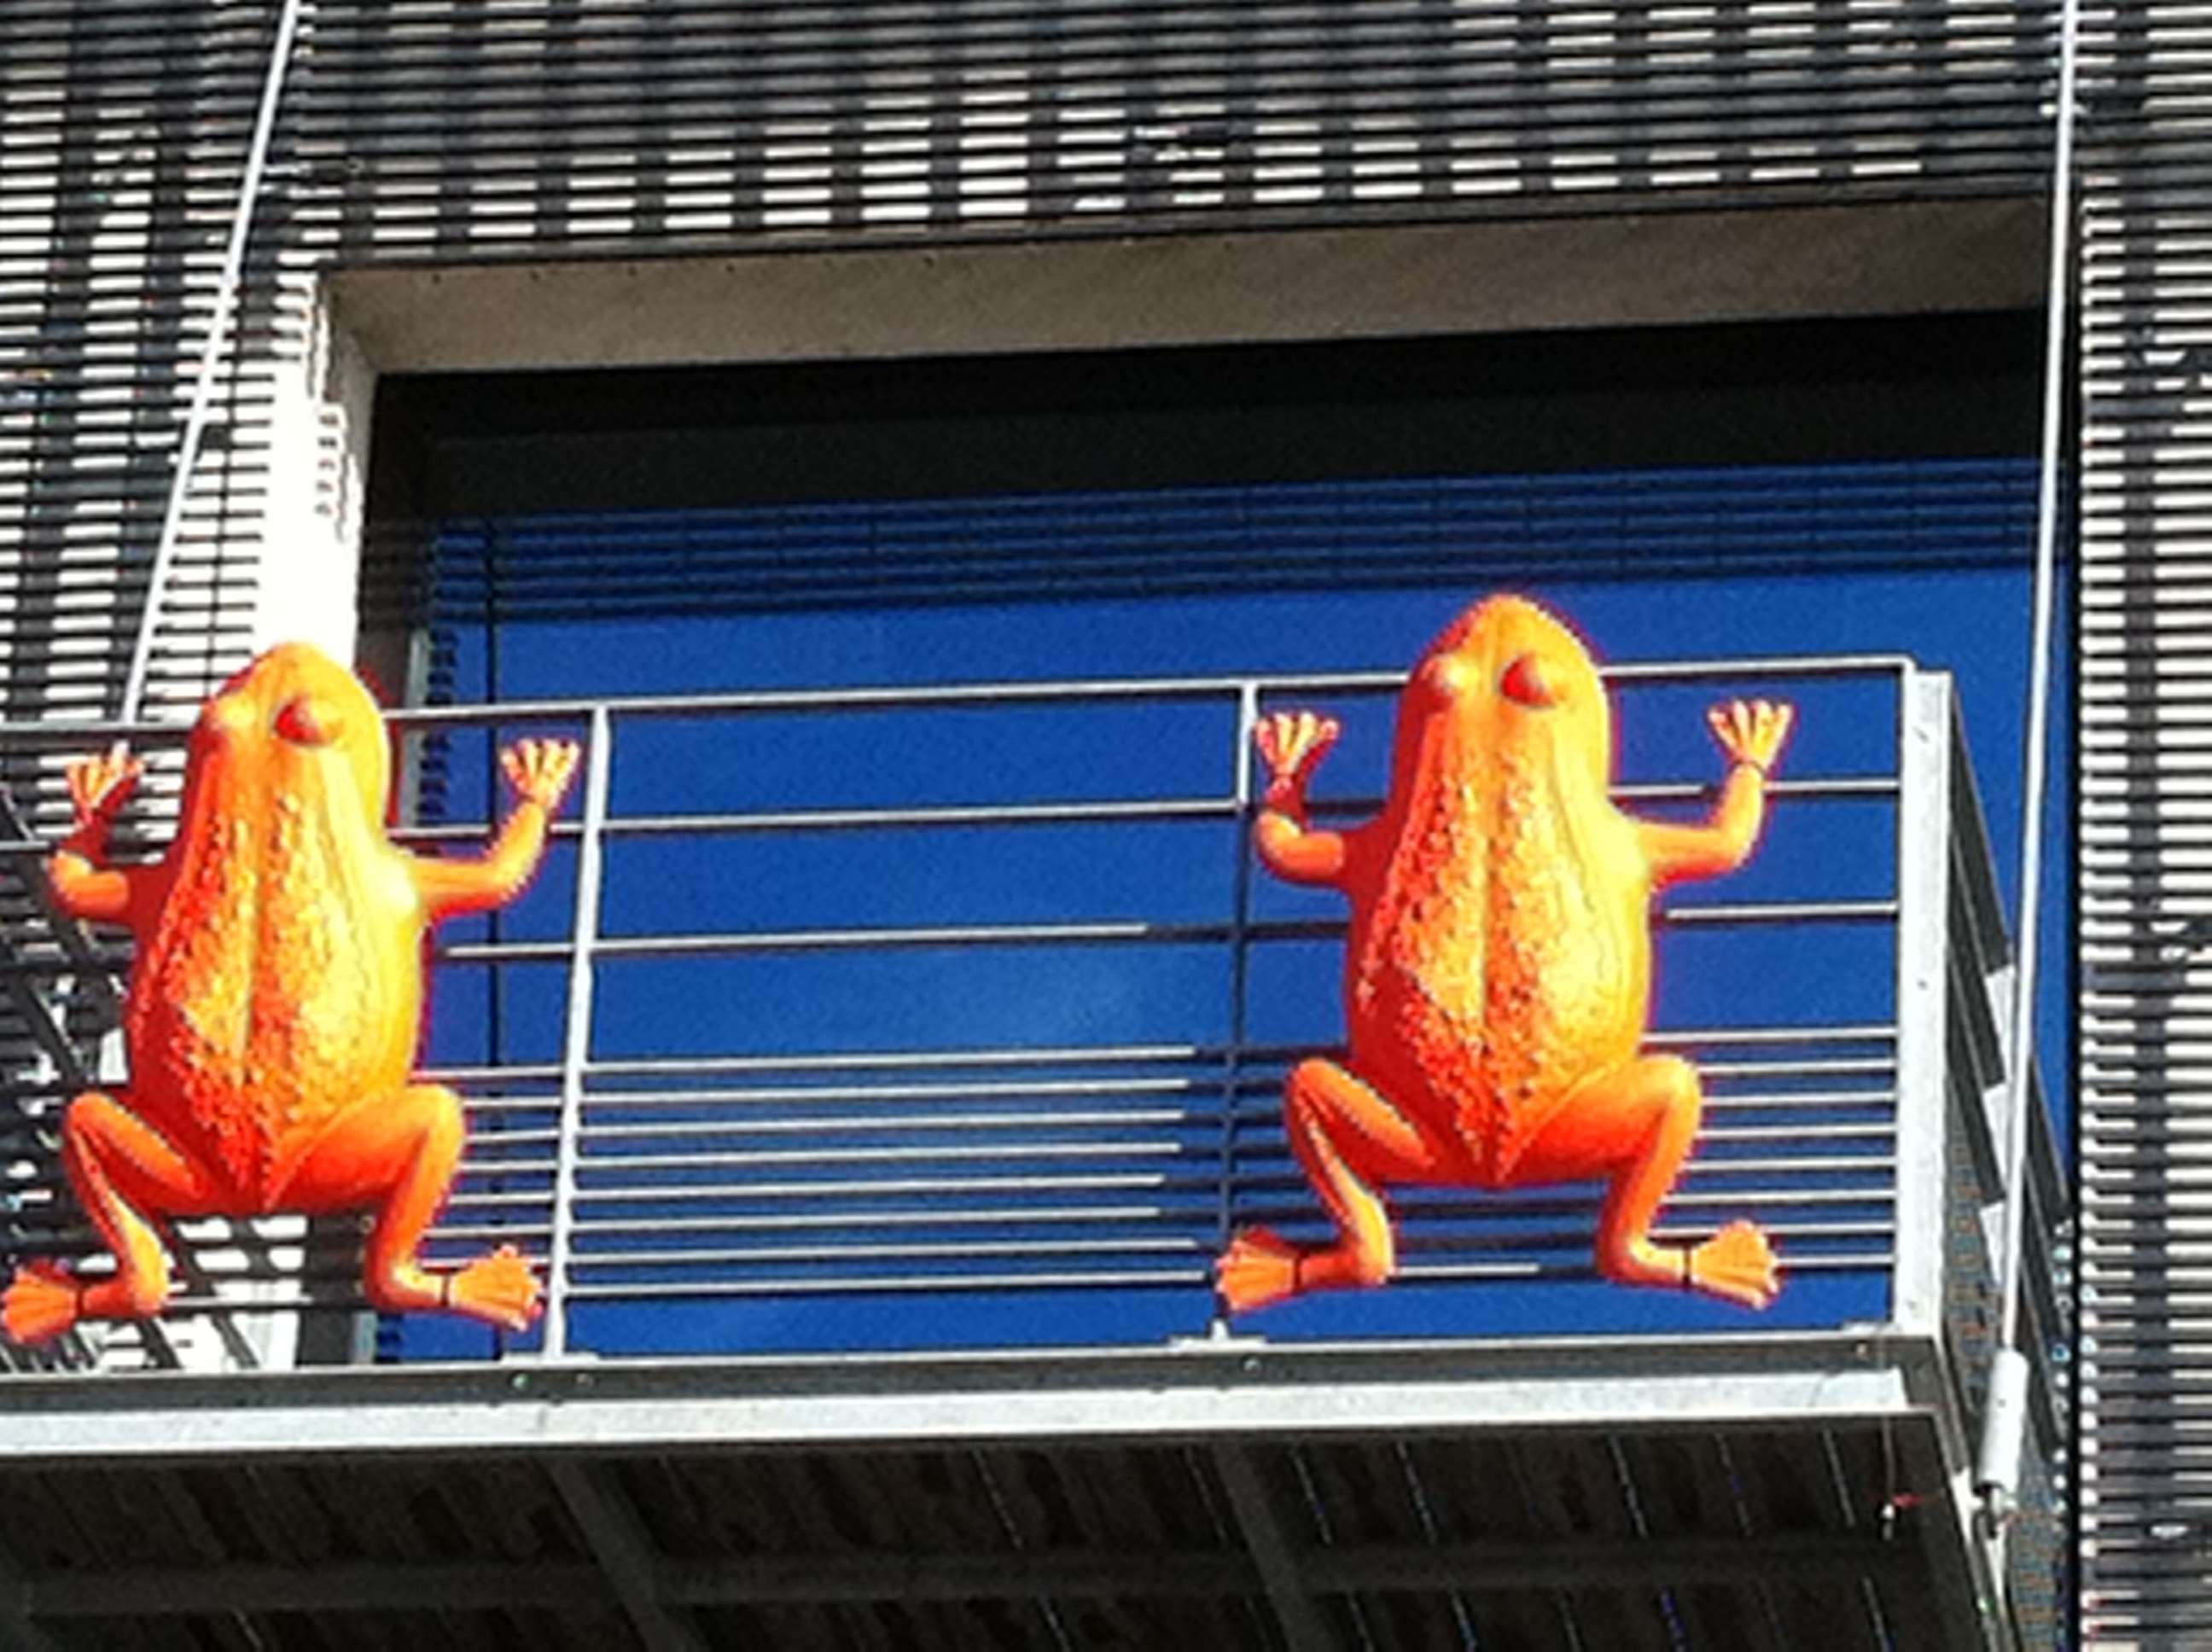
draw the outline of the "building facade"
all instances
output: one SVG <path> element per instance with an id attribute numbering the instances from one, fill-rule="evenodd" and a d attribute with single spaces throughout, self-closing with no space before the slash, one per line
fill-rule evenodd
<path id="1" fill-rule="evenodd" d="M 707 1260 L 668 1183 L 580 1136 L 587 1097 L 817 1082 L 802 1060 L 874 1064 L 836 1139 L 909 1171 L 923 1145 L 871 1133 L 887 1051 L 811 1023 L 769 1052 L 616 1032 L 602 1011 L 682 926 L 645 906 L 471 932 L 452 943 L 440 1048 L 496 1091 L 526 1166 L 457 1206 L 462 1224 L 514 1224 L 575 1284 L 556 1332 L 488 1357 L 382 1327 L 384 1361 L 324 1251 L 344 1233 L 209 1241 L 175 1326 L 36 1353 L 0 1389 L 13 1628 L 32 1644 L 2185 1645 L 2211 1609 L 2191 1419 L 2205 1387 L 2195 1346 L 2189 1082 L 2201 1013 L 2201 104 L 2212 81 L 2202 8 L 2090 9 L 2054 261 L 2062 15 L 1996 0 L 1591 9 L 1393 0 L 1302 6 L 737 4 L 734 0 L 19 0 L 0 18 L 0 675 L 4 675 L 15 938 L 6 1030 L 21 1190 L 10 1207 L 21 1254 L 74 1231 L 51 1156 L 53 1108 L 78 1085 L 115 1078 L 113 949 L 40 904 L 38 849 L 64 829 L 64 750 L 159 732 L 261 646 L 304 637 L 369 671 L 423 718 L 406 768 L 413 818 L 480 820 L 487 747 L 471 729 L 584 717 L 596 749 L 660 718 L 957 717 L 948 683 L 1232 677 L 1353 695 L 1344 661 L 1267 641 L 1172 653 L 1177 603 L 1204 598 L 1209 636 L 1350 629 L 1355 593 L 1558 585 L 1614 622 L 1643 661 L 1846 655 L 1881 684 L 1880 757 L 1809 756 L 1805 806 L 1888 801 L 1870 830 L 1899 868 L 1863 889 L 1847 875 L 1790 889 L 1771 920 L 1875 934 L 1881 987 L 1796 1026 L 1769 1113 L 1742 1102 L 1734 1171 L 1751 1196 L 1794 1212 L 1820 1306 L 1757 1333 L 1549 1320 L 1540 1301 L 1507 1333 L 1410 1316 L 1254 1338 L 1202 1306 L 1213 1207 L 1169 1221 L 1144 1137 L 1108 1167 L 1141 1224 L 1121 1244 L 1087 1138 L 1023 1161 L 1097 1240 L 1033 1239 L 1040 1191 L 898 1189 L 851 1171 L 868 1208 L 915 1200 L 819 1278 L 788 1238 L 822 1213 L 802 1200 Z M 2006 1009 L 2047 338 L 2059 319 L 2059 733 L 2036 1022 L 2046 1108 L 2008 1169 L 2003 1094 L 2030 1087 Z M 1150 1066 L 1046 1070 L 1036 1048 L 916 1050 L 899 1092 L 945 1089 L 972 1114 L 1018 1055 L 1025 1106 L 1230 1051 L 1223 1093 L 1264 1110 L 1280 1059 L 1249 938 L 1308 914 L 1249 907 L 1150 920 L 1143 944 L 1212 944 L 1237 982 L 1230 1030 L 1115 1023 Z M 621 760 L 550 882 L 568 898 L 686 808 L 850 832 L 836 811 L 950 808 L 917 781 L 708 803 L 635 793 Z M 2000 1330 L 2006 1188 L 2026 1207 L 2024 1339 L 2035 1366 L 2027 1473 L 1995 1512 L 1972 1457 Z M 1428 1283 L 1481 1290 L 1550 1276 L 1522 1235 L 1425 1212 Z M 793 978 L 872 919 L 832 898 L 785 921 L 752 911 L 751 948 Z M 754 1143 L 700 1210 L 749 1210 L 804 1174 Z M 884 944 L 981 955 L 1010 937 L 917 907 Z M 724 1303 L 738 1329 L 688 1347 L 652 1314 L 659 1295 Z M 1094 656 L 1048 635 L 1055 603 L 1146 646 Z M 1078 1303 L 1046 1333 L 943 1301 Z M 691 773 L 691 748 L 637 741 L 643 771 Z M 989 1000 L 1002 978 L 936 968 L 950 997 Z M 994 828 L 1045 806 L 1019 792 L 990 800 Z"/>

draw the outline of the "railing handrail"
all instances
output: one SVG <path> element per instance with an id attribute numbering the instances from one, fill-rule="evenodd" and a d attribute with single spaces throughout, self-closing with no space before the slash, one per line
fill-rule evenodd
<path id="1" fill-rule="evenodd" d="M 671 717 L 823 711 L 991 708 L 1092 699 L 1166 700 L 1289 692 L 1358 694 L 1393 692 L 1406 682 L 1402 671 L 1234 673 L 1164 677 L 982 681 L 836 688 L 799 688 L 533 698 L 471 705 L 392 708 L 385 714 L 394 732 L 495 723 L 587 722 L 596 710 L 623 717 Z M 1844 656 L 1775 656 L 1664 662 L 1612 662 L 1599 667 L 1607 683 L 1645 684 L 1759 678 L 1811 680 L 1905 673 L 1920 668 L 1908 655 L 1874 653 Z M 93 719 L 0 722 L 0 750 L 64 746 L 74 741 L 174 743 L 189 733 L 189 720 Z"/>

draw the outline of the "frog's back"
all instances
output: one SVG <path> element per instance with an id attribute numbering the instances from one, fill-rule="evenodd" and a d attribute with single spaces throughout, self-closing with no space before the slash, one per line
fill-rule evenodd
<path id="1" fill-rule="evenodd" d="M 272 1194 L 333 1118 L 360 1100 L 403 1084 L 411 1062 L 421 1001 L 421 921 L 404 864 L 380 833 L 364 832 L 357 818 L 287 798 L 264 811 L 241 810 L 179 841 L 170 887 L 134 971 L 128 1023 L 135 1107 L 152 1122 L 201 1148 L 248 1195 Z"/>
<path id="2" fill-rule="evenodd" d="M 1413 797 L 1376 877 L 1373 903 L 1354 912 L 1347 998 L 1353 1066 L 1401 1105 L 1455 1131 L 1483 1178 L 1504 1180 L 1531 1137 L 1557 1113 L 1581 1082 L 1631 1060 L 1642 1037 L 1650 979 L 1649 877 L 1632 824 L 1595 789 L 1575 787 L 1543 764 L 1498 762 L 1479 785 L 1452 781 Z"/>

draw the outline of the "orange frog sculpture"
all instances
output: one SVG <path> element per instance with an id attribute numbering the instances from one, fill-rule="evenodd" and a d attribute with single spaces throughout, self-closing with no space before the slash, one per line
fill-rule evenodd
<path id="1" fill-rule="evenodd" d="M 124 756 L 77 762 L 68 771 L 77 823 L 48 867 L 58 904 L 71 915 L 127 927 L 137 942 L 125 1018 L 129 1085 L 76 1098 L 62 1123 L 63 1160 L 82 1205 L 117 1258 L 112 1276 L 86 1276 L 36 1261 L 17 1272 L 0 1315 L 11 1338 L 35 1343 L 86 1319 L 152 1316 L 170 1290 L 161 1231 L 173 1218 L 370 1211 L 364 1282 L 369 1301 L 386 1311 L 441 1309 L 519 1331 L 537 1315 L 539 1287 L 526 1260 L 506 1247 L 448 1272 L 424 1268 L 416 1246 L 447 1193 L 463 1146 L 463 1111 L 451 1090 L 410 1081 L 423 998 L 423 936 L 432 922 L 511 900 L 531 878 L 579 755 L 573 743 L 522 741 L 501 755 L 519 800 L 482 859 L 416 859 L 390 843 L 384 825 L 390 756 L 378 707 L 351 674 L 310 647 L 288 643 L 264 653 L 207 703 L 191 734 L 176 838 L 158 864 L 103 865 L 109 828 L 140 774 Z"/>
<path id="2" fill-rule="evenodd" d="M 1696 1071 L 1679 1057 L 1641 1054 L 1650 983 L 1650 903 L 1667 884 L 1734 870 L 1749 856 L 1764 823 L 1766 780 L 1793 720 L 1790 707 L 1738 701 L 1713 709 L 1709 722 L 1731 766 L 1716 807 L 1703 824 L 1664 824 L 1625 816 L 1608 799 L 1612 716 L 1596 668 L 1573 633 L 1531 602 L 1502 596 L 1478 604 L 1444 631 L 1413 672 L 1400 701 L 1390 790 L 1382 815 L 1343 834 L 1310 827 L 1304 798 L 1311 771 L 1338 736 L 1337 724 L 1308 711 L 1272 716 L 1256 732 L 1270 777 L 1256 842 L 1263 864 L 1286 881 L 1340 888 L 1351 902 L 1345 974 L 1348 1060 L 1306 1059 L 1288 1076 L 1284 1114 L 1289 1141 L 1338 1232 L 1328 1243 L 1301 1248 L 1258 1227 L 1237 1235 L 1216 1266 L 1218 1290 L 1231 1311 L 1248 1310 L 1306 1291 L 1382 1283 L 1395 1271 L 1395 1236 L 1382 1189 L 1408 1184 L 1513 1187 L 1592 1179 L 1607 1183 L 1595 1246 L 1598 1270 L 1617 1282 L 1692 1289 L 1753 1309 L 1770 1304 L 1778 1289 L 1777 1261 L 1763 1232 L 1741 1221 L 1688 1249 L 1655 1245 L 1650 1224 L 1692 1145 L 1703 1102 Z"/>

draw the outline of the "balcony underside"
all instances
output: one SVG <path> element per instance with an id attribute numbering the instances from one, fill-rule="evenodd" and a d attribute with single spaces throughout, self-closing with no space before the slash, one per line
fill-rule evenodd
<path id="1" fill-rule="evenodd" d="M 409 1634 L 453 1645 L 887 1647 L 1938 1647 L 1982 1643 L 1966 1546 L 1943 1472 L 1945 1418 L 1929 1348 L 1858 1337 L 1765 1337 L 1622 1351 L 1550 1344 L 1296 1349 L 1218 1339 L 1158 1351 L 354 1371 L 222 1378 L 49 1379 L 9 1418 L 17 1449 L 0 1474 L 0 1542 L 15 1558 L 14 1634 L 27 1645 L 387 1645 Z"/>

